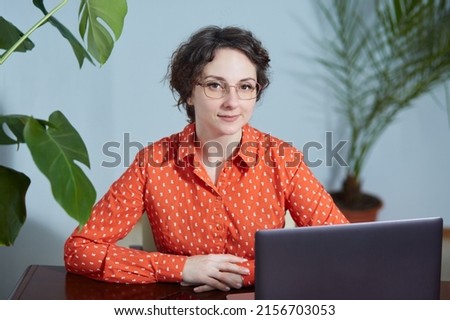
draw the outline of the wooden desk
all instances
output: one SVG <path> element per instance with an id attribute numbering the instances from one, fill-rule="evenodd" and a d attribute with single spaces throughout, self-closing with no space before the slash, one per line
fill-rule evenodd
<path id="1" fill-rule="evenodd" d="M 213 291 L 199 294 L 193 293 L 192 288 L 179 286 L 179 284 L 161 283 L 141 285 L 114 284 L 97 281 L 78 275 L 68 273 L 63 266 L 54 266 L 32 265 L 27 268 L 14 291 L 11 295 L 9 299 L 20 300 L 89 300 L 93 299 L 98 300 L 104 299 L 113 300 L 119 299 L 124 300 L 130 299 L 134 300 L 145 299 L 170 299 L 175 300 L 179 299 L 190 300 L 205 299 L 209 300 L 224 299 L 230 293 L 252 292 L 254 288 L 246 288 L 229 292 Z M 441 299 L 446 300 L 450 300 L 450 281 L 443 281 L 441 284 Z"/>
<path id="2" fill-rule="evenodd" d="M 175 300 L 179 299 L 190 300 L 204 299 L 208 300 L 225 299 L 230 292 L 213 291 L 199 294 L 194 293 L 190 287 L 183 287 L 176 283 L 134 284 L 119 284 L 109 283 L 93 280 L 86 277 L 67 272 L 63 266 L 32 265 L 27 268 L 9 299 L 20 300 L 116 300 L 138 300 L 143 299 L 152 300 L 171 299 Z M 230 291 L 234 293 L 254 291 L 253 287 L 243 289 Z"/>

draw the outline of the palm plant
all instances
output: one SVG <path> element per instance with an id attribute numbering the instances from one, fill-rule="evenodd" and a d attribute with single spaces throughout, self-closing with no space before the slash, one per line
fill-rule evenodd
<path id="1" fill-rule="evenodd" d="M 429 94 L 439 86 L 444 85 L 450 78 L 450 0 L 376 0 L 371 2 L 374 7 L 373 19 L 363 16 L 360 5 L 368 3 L 356 0 L 333 0 L 330 7 L 330 2 L 320 2 L 320 9 L 332 30 L 331 38 L 322 42 L 324 53 L 317 61 L 329 72 L 326 81 L 340 104 L 340 109 L 348 124 L 350 145 L 347 160 L 348 167 L 341 191 L 333 194 L 338 205 L 344 208 L 359 209 L 368 197 L 361 190 L 361 175 L 368 156 L 375 143 L 388 126 L 395 121 L 399 113 L 413 106 L 414 101 L 425 94 Z"/>
<path id="2" fill-rule="evenodd" d="M 26 144 L 37 167 L 49 180 L 54 198 L 68 214 L 82 226 L 89 218 L 96 196 L 95 188 L 75 160 L 89 167 L 89 159 L 86 147 L 80 135 L 60 111 L 54 111 L 47 120 L 36 119 L 27 115 L 0 115 L 0 145 L 14 145 Z M 33 0 L 33 4 L 45 15 L 25 34 L 7 20 L 0 16 L 0 49 L 6 50 L 0 54 L 0 66 L 15 52 L 26 52 L 35 46 L 29 38 L 32 33 L 47 22 L 53 25 L 70 44 L 81 68 L 85 59 L 94 64 L 94 60 L 103 65 L 108 60 L 116 40 L 120 37 L 127 9 L 126 0 L 116 0 L 112 2 L 105 0 L 80 0 L 79 19 L 79 30 L 81 37 L 87 41 L 87 48 L 53 15 L 69 1 L 63 0 L 53 9 L 48 12 L 44 5 L 44 0 Z M 26 193 L 31 181 L 25 174 L 8 167 L 0 165 L 0 245 L 12 245 L 26 219 Z"/>

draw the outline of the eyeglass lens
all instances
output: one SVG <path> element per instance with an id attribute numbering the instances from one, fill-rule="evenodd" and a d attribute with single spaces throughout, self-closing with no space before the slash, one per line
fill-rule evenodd
<path id="1" fill-rule="evenodd" d="M 210 80 L 212 81 L 207 81 L 200 85 L 204 88 L 205 96 L 215 99 L 222 98 L 230 92 L 230 88 L 234 87 L 237 93 L 239 98 L 245 100 L 255 99 L 259 91 L 259 84 L 253 81 L 246 81 L 240 82 L 235 85 L 230 85 L 225 82 L 214 80 Z"/>

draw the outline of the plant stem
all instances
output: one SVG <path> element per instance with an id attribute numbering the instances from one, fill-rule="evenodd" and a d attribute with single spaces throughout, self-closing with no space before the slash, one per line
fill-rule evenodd
<path id="1" fill-rule="evenodd" d="M 0 58 L 0 65 L 9 58 L 9 57 L 29 36 L 38 28 L 42 25 L 53 15 L 65 5 L 67 4 L 68 0 L 64 0 L 59 4 L 40 20 L 27 32 L 2 56 Z"/>

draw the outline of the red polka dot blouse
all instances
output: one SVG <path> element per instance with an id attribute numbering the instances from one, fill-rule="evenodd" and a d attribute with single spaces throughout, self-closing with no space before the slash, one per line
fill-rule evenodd
<path id="1" fill-rule="evenodd" d="M 104 281 L 130 283 L 181 282 L 183 267 L 188 256 L 227 253 L 246 258 L 248 262 L 242 264 L 251 270 L 250 275 L 244 277 L 244 285 L 254 284 L 254 235 L 257 230 L 284 227 L 285 214 L 288 210 L 297 226 L 348 223 L 346 219 L 335 205 L 330 196 L 304 163 L 302 153 L 288 143 L 255 129 L 248 125 L 244 127 L 240 145 L 233 157 L 225 163 L 216 183 L 212 182 L 196 155 L 195 124 L 190 124 L 181 132 L 162 139 L 141 150 L 131 165 L 94 207 L 90 219 L 80 232 L 77 228 L 66 241 L 64 259 L 68 271 Z M 144 213 L 148 216 L 158 252 L 148 252 L 117 246 L 116 242 L 126 236 Z"/>

